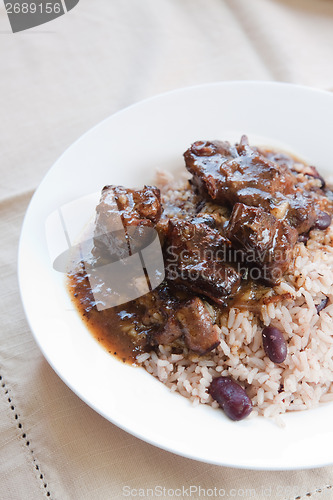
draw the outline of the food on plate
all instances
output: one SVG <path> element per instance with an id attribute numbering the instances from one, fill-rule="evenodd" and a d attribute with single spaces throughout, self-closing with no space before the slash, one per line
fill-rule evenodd
<path id="1" fill-rule="evenodd" d="M 220 141 L 196 141 L 184 154 L 186 168 L 192 177 L 176 179 L 168 174 L 160 173 L 155 186 L 133 189 L 117 186 L 105 186 L 96 212 L 94 242 L 89 259 L 81 260 L 69 274 L 69 289 L 77 308 L 95 337 L 112 353 L 121 359 L 142 366 L 166 385 L 194 402 L 222 408 L 231 419 L 239 420 L 250 415 L 276 416 L 287 411 L 302 410 L 333 399 L 333 334 L 332 327 L 333 303 L 333 193 L 315 168 L 286 153 L 250 145 L 244 135 L 236 145 Z M 97 298 L 89 280 L 91 264 L 101 267 L 120 259 L 127 263 L 127 258 L 142 254 L 154 238 L 152 231 L 158 235 L 164 259 L 165 276 L 156 287 L 148 281 L 147 262 L 141 279 L 136 279 L 136 287 L 142 286 L 143 293 L 133 300 L 120 300 L 117 306 L 102 309 L 98 307 L 112 290 L 106 288 Z"/>

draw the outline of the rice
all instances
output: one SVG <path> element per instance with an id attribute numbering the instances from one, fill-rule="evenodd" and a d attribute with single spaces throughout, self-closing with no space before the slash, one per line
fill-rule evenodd
<path id="1" fill-rule="evenodd" d="M 219 376 L 229 376 L 241 383 L 252 400 L 254 408 L 253 414 L 274 417 L 282 425 L 277 415 L 290 411 L 296 411 L 316 407 L 319 403 L 333 401 L 333 306 L 332 302 L 333 294 L 333 224 L 325 231 L 312 231 L 306 246 L 302 243 L 296 243 L 293 261 L 288 272 L 274 291 L 281 299 L 262 305 L 259 314 L 233 307 L 219 318 L 216 326 L 219 332 L 220 344 L 215 351 L 204 356 L 191 355 L 185 349 L 183 354 L 174 354 L 168 346 L 161 346 L 154 352 L 138 355 L 137 362 L 172 390 L 190 399 L 195 404 L 201 403 L 217 407 L 207 390 L 213 378 Z M 186 180 L 175 181 L 170 175 L 160 174 L 162 198 L 167 215 L 181 217 L 195 212 L 197 200 Z M 282 364 L 277 365 L 268 358 L 263 350 L 261 334 L 262 324 L 278 327 L 284 334 L 288 344 L 288 356 Z M 219 213 L 222 220 L 226 215 L 226 211 L 207 202 L 205 211 Z M 325 297 L 329 298 L 328 306 L 318 314 L 315 306 Z"/>

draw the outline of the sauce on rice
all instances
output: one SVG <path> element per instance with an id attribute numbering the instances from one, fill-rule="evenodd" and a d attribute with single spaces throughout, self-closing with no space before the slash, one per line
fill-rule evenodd
<path id="1" fill-rule="evenodd" d="M 144 232 L 149 227 L 157 231 L 162 247 L 166 274 L 163 282 L 156 288 L 131 301 L 99 311 L 89 281 L 89 271 L 83 262 L 68 274 L 68 286 L 75 305 L 93 335 L 109 352 L 125 362 L 141 364 L 162 381 L 192 399 L 216 406 L 207 388 L 212 380 L 221 374 L 239 381 L 247 388 L 254 404 L 265 409 L 265 399 L 256 384 L 250 384 L 259 374 L 267 385 L 264 393 L 273 399 L 284 395 L 283 371 L 294 351 L 293 343 L 283 321 L 278 325 L 289 352 L 286 362 L 278 361 L 278 375 L 272 378 L 269 392 L 269 379 L 262 376 L 265 371 L 275 370 L 270 364 L 269 352 L 274 350 L 274 345 L 263 348 L 261 333 L 272 324 L 271 331 L 277 330 L 276 319 L 281 308 L 284 313 L 297 302 L 294 284 L 286 284 L 302 247 L 327 230 L 331 223 L 333 196 L 317 170 L 286 154 L 249 146 L 245 136 L 234 147 L 226 142 L 197 141 L 184 153 L 186 165 L 193 178 L 181 184 L 172 182 L 161 188 L 146 186 L 141 190 L 132 190 L 117 186 L 105 186 L 97 209 L 96 228 L 92 260 L 99 265 L 108 261 L 108 256 L 117 254 L 118 237 L 112 234 L 113 215 L 120 212 L 125 231 L 120 247 L 124 252 L 135 234 L 145 239 Z M 329 304 L 329 297 L 318 289 L 315 307 L 318 314 Z M 189 371 L 193 364 L 201 369 L 195 369 L 201 377 L 192 384 L 193 375 L 181 378 L 181 374 Z M 242 341 L 231 331 L 241 328 L 245 331 Z M 283 402 L 287 401 L 284 411 L 293 403 L 289 394 Z M 170 363 L 162 369 L 158 363 L 158 358 Z M 209 368 L 202 374 L 206 362 Z"/>

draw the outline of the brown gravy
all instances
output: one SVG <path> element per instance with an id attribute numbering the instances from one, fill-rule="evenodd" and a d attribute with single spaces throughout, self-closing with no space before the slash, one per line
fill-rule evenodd
<path id="1" fill-rule="evenodd" d="M 146 352 L 146 338 L 152 330 L 142 324 L 142 311 L 135 300 L 119 306 L 99 311 L 94 306 L 94 301 L 89 282 L 83 268 L 68 275 L 68 280 L 67 284 L 69 293 L 76 308 L 87 327 L 93 336 L 109 353 L 125 363 L 135 364 L 136 358 L 139 354 Z M 250 281 L 243 283 L 240 289 L 234 298 L 230 300 L 228 307 L 218 308 L 214 305 L 211 306 L 220 314 L 227 313 L 230 307 L 251 310 L 256 313 L 262 304 L 262 298 L 265 302 L 270 299 L 263 298 L 271 288 L 261 284 Z M 150 350 L 154 349 L 150 345 Z"/>
<path id="2" fill-rule="evenodd" d="M 94 337 L 108 352 L 116 357 L 124 363 L 134 364 L 137 355 L 144 352 L 144 336 L 146 331 L 139 331 L 138 325 L 139 321 L 139 313 L 138 308 L 134 302 L 130 302 L 121 306 L 110 308 L 99 312 L 94 305 L 94 301 L 90 286 L 89 281 L 83 269 L 69 274 L 67 284 L 69 293 L 76 308 L 87 327 Z M 135 328 L 135 336 L 131 335 L 131 329 Z M 140 334 L 141 332 L 142 340 L 140 340 Z"/>

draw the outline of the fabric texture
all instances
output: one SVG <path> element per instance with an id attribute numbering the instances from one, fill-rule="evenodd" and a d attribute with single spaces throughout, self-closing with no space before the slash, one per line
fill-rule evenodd
<path id="1" fill-rule="evenodd" d="M 46 362 L 33 339 L 20 301 L 16 271 L 18 241 L 24 214 L 32 194 L 51 165 L 72 142 L 90 127 L 117 110 L 146 97 L 179 87 L 221 80 L 274 80 L 298 83 L 333 90 L 333 2 L 328 0 L 120 0 L 81 0 L 70 13 L 47 24 L 22 33 L 12 34 L 3 4 L 0 8 L 1 113 L 1 162 L 0 203 L 1 265 L 0 422 L 0 500 L 36 500 L 49 497 L 54 500 L 97 500 L 124 498 L 131 489 L 139 495 L 139 490 L 160 486 L 170 491 L 183 488 L 180 498 L 187 498 L 190 486 L 226 490 L 225 498 L 242 498 L 300 500 L 311 498 L 321 500 L 333 498 L 333 467 L 303 471 L 267 472 L 230 469 L 192 461 L 156 448 L 122 431 L 97 414 L 68 389 Z"/>

